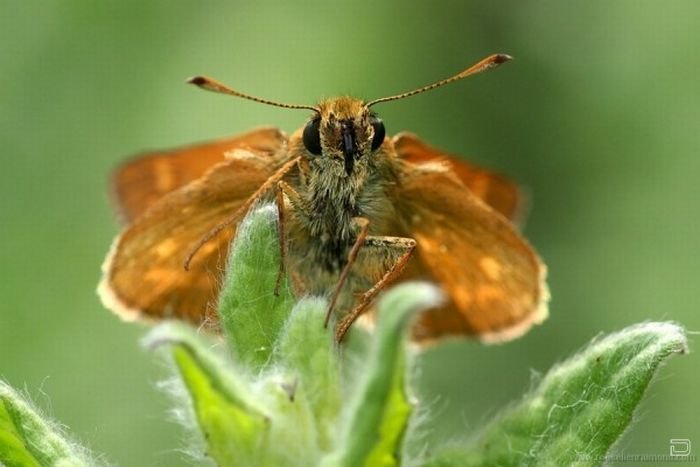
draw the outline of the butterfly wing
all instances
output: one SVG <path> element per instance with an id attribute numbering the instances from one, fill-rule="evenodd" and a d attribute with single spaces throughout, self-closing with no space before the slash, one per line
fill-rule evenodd
<path id="1" fill-rule="evenodd" d="M 514 338 L 522 334 L 533 324 L 543 321 L 547 315 L 548 293 L 545 282 L 546 269 L 534 251 L 508 220 L 477 197 L 445 165 L 404 163 L 404 170 L 394 198 L 403 233 L 417 241 L 415 256 L 403 281 L 411 276 L 432 280 L 442 285 L 450 299 L 442 308 L 431 310 L 424 314 L 415 331 L 415 339 L 425 341 L 448 335 L 472 335 L 485 342 L 499 342 Z"/>
<path id="2" fill-rule="evenodd" d="M 274 153 L 286 140 L 286 136 L 280 130 L 273 128 L 260 128 L 232 138 L 174 149 L 169 151 L 149 153 L 137 156 L 118 167 L 113 176 L 112 183 L 113 196 L 123 221 L 128 222 L 135 219 L 164 195 L 175 190 L 200 177 L 214 165 L 225 160 L 227 154 L 231 154 L 238 150 L 244 150 L 255 154 Z"/>
<path id="3" fill-rule="evenodd" d="M 184 270 L 183 263 L 193 246 L 205 235 L 244 206 L 256 192 L 289 158 L 285 143 L 281 142 L 274 152 L 241 150 L 227 159 L 214 165 L 199 178 L 162 196 L 122 231 L 115 240 L 103 266 L 103 278 L 97 290 L 104 304 L 126 320 L 174 317 L 200 324 L 213 310 L 212 305 L 218 293 L 220 276 L 224 268 L 229 243 L 234 234 L 236 222 L 205 244 L 192 260 L 189 270 Z"/>
<path id="4" fill-rule="evenodd" d="M 392 142 L 399 158 L 415 164 L 424 164 L 433 162 L 444 163 L 473 194 L 517 225 L 523 220 L 526 203 L 523 194 L 517 185 L 505 177 L 492 171 L 475 166 L 457 157 L 445 153 L 427 145 L 414 135 L 406 132 L 395 135 Z"/>

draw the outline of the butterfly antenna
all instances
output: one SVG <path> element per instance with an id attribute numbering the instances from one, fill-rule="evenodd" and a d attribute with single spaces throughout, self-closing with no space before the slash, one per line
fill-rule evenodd
<path id="1" fill-rule="evenodd" d="M 290 109 L 307 109 L 319 113 L 319 109 L 315 106 L 307 105 L 288 104 L 276 102 L 271 100 L 261 98 L 246 94 L 232 89 L 215 79 L 203 76 L 196 76 L 186 80 L 187 83 L 195 85 L 205 90 L 234 96 L 269 105 Z"/>
<path id="2" fill-rule="evenodd" d="M 378 103 L 402 99 L 408 97 L 428 91 L 490 69 L 495 68 L 504 63 L 511 60 L 511 56 L 504 54 L 494 54 L 485 58 L 456 75 L 425 86 L 414 90 L 391 96 L 381 98 L 373 100 L 367 103 L 365 107 L 370 107 Z"/>

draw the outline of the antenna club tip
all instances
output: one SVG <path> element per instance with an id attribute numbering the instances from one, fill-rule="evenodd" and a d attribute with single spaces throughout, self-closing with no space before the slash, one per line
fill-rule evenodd
<path id="1" fill-rule="evenodd" d="M 494 62 L 499 64 L 504 63 L 513 59 L 514 58 L 510 55 L 506 54 L 496 54 L 495 57 Z"/>
<path id="2" fill-rule="evenodd" d="M 509 61 L 513 59 L 514 58 L 510 55 L 506 54 L 495 54 L 493 60 L 493 64 L 498 65 L 502 64 Z"/>
<path id="3" fill-rule="evenodd" d="M 192 84 L 200 87 L 206 84 L 208 81 L 205 77 L 201 76 L 195 76 L 187 79 L 184 81 L 188 84 Z"/>

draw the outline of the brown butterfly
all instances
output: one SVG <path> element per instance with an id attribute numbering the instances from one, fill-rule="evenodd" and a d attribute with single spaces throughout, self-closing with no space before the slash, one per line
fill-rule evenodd
<path id="1" fill-rule="evenodd" d="M 495 173 L 474 166 L 428 146 L 411 134 L 385 135 L 384 124 L 370 108 L 378 103 L 409 97 L 497 66 L 511 57 L 498 54 L 486 58 L 453 77 L 404 93 L 367 102 L 349 97 L 327 99 L 316 106 L 284 104 L 243 94 L 207 77 L 196 77 L 188 81 L 202 88 L 284 108 L 312 110 L 306 125 L 288 137 L 277 129 L 263 128 L 219 142 L 144 155 L 125 164 L 114 175 L 115 194 L 126 226 L 114 242 L 103 266 L 103 278 L 98 290 L 104 304 L 126 320 L 177 317 L 197 324 L 216 321 L 215 307 L 228 247 L 237 225 L 255 202 L 274 199 L 279 210 L 282 265 L 290 274 L 295 293 L 329 295 L 328 318 L 337 314 L 336 338 L 340 341 L 355 319 L 368 310 L 377 294 L 390 282 L 421 278 L 441 284 L 448 298 L 443 306 L 424 313 L 414 329 L 415 340 L 426 341 L 448 335 L 470 335 L 487 342 L 501 342 L 518 336 L 547 317 L 546 267 L 514 226 L 521 212 L 522 197 L 516 185 Z"/>

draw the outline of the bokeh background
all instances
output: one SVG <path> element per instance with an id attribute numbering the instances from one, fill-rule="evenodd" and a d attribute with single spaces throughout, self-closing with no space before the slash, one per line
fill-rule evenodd
<path id="1" fill-rule="evenodd" d="M 312 103 L 321 97 L 347 93 L 368 99 L 405 90 L 448 76 L 491 52 L 511 53 L 517 59 L 499 70 L 419 96 L 378 107 L 390 133 L 410 129 L 428 142 L 510 175 L 531 190 L 532 208 L 525 232 L 550 266 L 551 319 L 518 341 L 490 348 L 471 342 L 448 342 L 424 355 L 418 382 L 426 399 L 444 416 L 431 436 L 448 438 L 464 430 L 474 430 L 530 386 L 531 377 L 580 348 L 594 336 L 645 320 L 677 320 L 692 330 L 700 329 L 697 307 L 700 270 L 698 219 L 700 160 L 699 3 L 695 1 L 475 2 L 235 2 L 155 1 L 151 2 L 1 1 L 0 6 L 0 376 L 29 393 L 47 412 L 70 427 L 77 437 L 111 461 L 125 466 L 184 465 L 179 428 L 163 420 L 169 404 L 155 386 L 165 373 L 162 363 L 138 346 L 144 327 L 124 324 L 102 308 L 94 292 L 102 259 L 118 228 L 108 202 L 106 181 L 111 169 L 131 154 L 239 133 L 258 125 L 276 125 L 290 132 L 303 123 L 306 114 L 205 93 L 183 84 L 185 76 L 207 73 L 250 93 L 289 102 Z M 673 359 L 661 372 L 639 410 L 636 422 L 616 448 L 627 453 L 668 454 L 669 438 L 689 438 L 700 450 L 700 367 L 697 354 Z"/>

